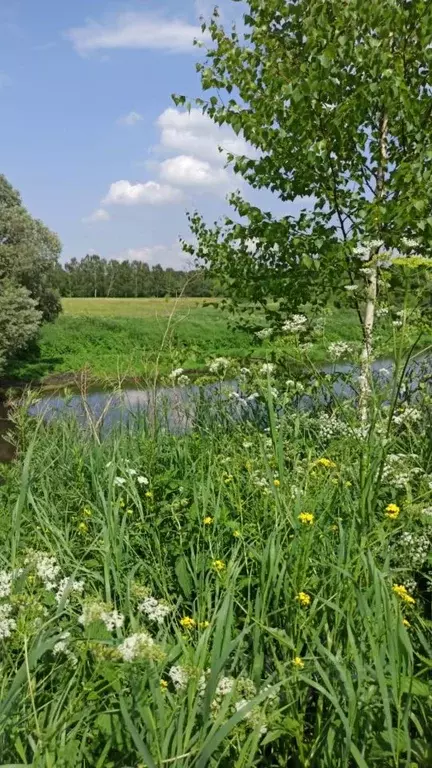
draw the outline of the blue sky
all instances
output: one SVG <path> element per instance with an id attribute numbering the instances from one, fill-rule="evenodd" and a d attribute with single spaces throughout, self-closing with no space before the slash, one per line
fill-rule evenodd
<path id="1" fill-rule="evenodd" d="M 20 191 L 27 208 L 59 234 L 63 243 L 63 260 L 95 251 L 106 257 L 140 258 L 150 263 L 179 264 L 181 258 L 177 240 L 188 233 L 185 211 L 197 207 L 211 221 L 225 209 L 224 196 L 239 183 L 224 167 L 223 157 L 216 151 L 219 144 L 236 151 L 245 151 L 244 142 L 226 129 L 220 130 L 196 110 L 190 116 L 175 108 L 169 96 L 174 92 L 197 96 L 200 90 L 195 68 L 198 52 L 192 46 L 200 12 L 207 13 L 213 4 L 203 0 L 175 0 L 120 3 L 99 0 L 2 0 L 0 7 L 0 132 L 1 170 Z M 238 4 L 225 0 L 225 15 L 238 9 Z"/>

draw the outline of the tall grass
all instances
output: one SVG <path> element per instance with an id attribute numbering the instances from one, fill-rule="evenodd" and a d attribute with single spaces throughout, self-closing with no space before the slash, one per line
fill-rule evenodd
<path id="1" fill-rule="evenodd" d="M 2 592 L 0 626 L 5 635 L 5 619 L 15 622 L 1 642 L 0 695 L 0 752 L 2 765 L 63 766 L 132 766 L 189 768 L 267 766 L 326 768 L 431 765 L 430 603 L 427 590 L 430 578 L 432 448 L 431 413 L 427 394 L 418 410 L 421 419 L 410 426 L 410 415 L 393 423 L 387 440 L 382 438 L 389 412 L 378 409 L 375 427 L 365 436 L 358 431 L 355 406 L 341 405 L 331 430 L 323 428 L 322 402 L 309 412 L 273 407 L 271 387 L 266 394 L 267 427 L 226 417 L 211 425 L 203 418 L 190 433 L 174 437 L 161 428 L 148 433 L 144 420 L 138 429 L 119 428 L 101 441 L 72 421 L 34 424 L 21 409 L 15 414 L 18 461 L 5 470 L 5 483 L 0 491 Z M 159 624 L 154 618 L 155 609 L 166 615 Z M 397 505 L 392 518 L 386 506 Z"/>

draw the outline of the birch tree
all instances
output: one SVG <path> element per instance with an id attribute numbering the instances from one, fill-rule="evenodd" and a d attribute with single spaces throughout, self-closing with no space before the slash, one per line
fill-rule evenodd
<path id="1" fill-rule="evenodd" d="M 268 189 L 287 206 L 287 213 L 278 216 L 249 202 L 245 191 L 231 195 L 232 214 L 211 226 L 196 212 L 189 216 L 195 243 L 184 247 L 216 275 L 235 302 L 246 300 L 258 305 L 281 322 L 304 302 L 312 302 L 318 309 L 331 299 L 354 306 L 363 332 L 362 375 L 362 410 L 365 414 L 373 337 L 374 313 L 382 276 L 395 260 L 416 258 L 419 265 L 426 264 L 432 244 L 432 72 L 432 5 L 426 0 L 250 0 L 239 26 L 225 30 L 216 11 L 203 30 L 211 41 L 198 68 L 202 87 L 209 97 L 195 100 L 218 125 L 226 124 L 248 141 L 250 152 L 242 156 L 228 156 L 234 171 L 255 189 Z M 289 213 L 290 203 L 302 206 L 298 214 Z M 185 97 L 176 97 L 177 105 L 185 104 Z"/>

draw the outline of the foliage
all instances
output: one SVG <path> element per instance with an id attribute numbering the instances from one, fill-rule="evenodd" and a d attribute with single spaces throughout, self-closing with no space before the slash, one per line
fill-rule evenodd
<path id="1" fill-rule="evenodd" d="M 209 267 L 236 302 L 249 299 L 266 307 L 269 300 L 278 301 L 279 320 L 308 300 L 316 307 L 326 303 L 330 295 L 345 303 L 344 285 L 360 284 L 358 295 L 348 294 L 348 303 L 357 307 L 368 336 L 367 320 L 362 311 L 367 300 L 374 299 L 376 275 L 406 237 L 415 239 L 420 255 L 429 257 L 432 232 L 431 133 L 432 94 L 429 87 L 431 67 L 432 6 L 425 0 L 326 1 L 306 0 L 288 4 L 285 0 L 248 0 L 242 24 L 227 31 L 219 23 L 217 10 L 203 29 L 211 39 L 204 62 L 197 65 L 203 88 L 211 93 L 208 99 L 196 101 L 217 124 L 227 124 L 246 139 L 250 147 L 249 156 L 231 156 L 234 170 L 254 188 L 271 190 L 284 203 L 304 204 L 300 213 L 277 216 L 249 202 L 238 192 L 230 200 L 235 213 L 210 228 L 198 213 L 191 216 L 191 229 L 198 243 L 184 248 Z M 177 104 L 185 104 L 185 97 L 176 97 Z M 362 271 L 366 265 L 371 271 L 366 277 Z M 272 305 L 268 315 L 276 314 Z"/>
<path id="2" fill-rule="evenodd" d="M 399 406 L 405 415 L 382 408 L 382 400 L 393 402 L 397 381 L 387 383 L 377 395 L 375 424 L 364 436 L 354 404 L 333 402 L 333 417 L 315 392 L 312 410 L 302 411 L 286 397 L 284 411 L 272 405 L 275 370 L 267 364 L 253 381 L 265 406 L 263 423 L 233 420 L 231 409 L 216 401 L 216 421 L 197 403 L 195 430 L 177 437 L 167 434 L 163 422 L 139 422 L 135 430 L 120 429 L 101 439 L 97 431 L 86 432 L 72 421 L 33 423 L 21 408 L 15 414 L 18 462 L 5 471 L 5 484 L 0 490 L 0 599 L 2 646 L 0 725 L 0 748 L 4 764 L 60 765 L 89 767 L 128 765 L 239 768 L 273 766 L 288 768 L 340 768 L 430 764 L 430 603 L 426 595 L 431 575 L 431 400 L 425 390 L 413 408 L 409 386 Z"/>
<path id="3" fill-rule="evenodd" d="M 61 309 L 59 299 L 52 287 L 54 270 L 61 248 L 58 237 L 47 228 L 41 221 L 33 219 L 23 205 L 19 194 L 10 184 L 4 176 L 0 176 L 0 299 L 4 308 L 10 300 L 10 305 L 6 314 L 2 314 L 1 319 L 3 332 L 0 341 L 0 356 L 3 366 L 7 357 L 23 348 L 35 335 L 35 329 L 41 319 L 48 321 L 54 319 Z"/>
<path id="4" fill-rule="evenodd" d="M 136 298 L 140 297 L 187 296 L 208 296 L 217 295 L 215 281 L 206 276 L 202 270 L 190 271 L 168 268 L 164 269 L 161 265 L 157 264 L 150 268 L 146 262 L 136 260 L 130 261 L 106 260 L 94 254 L 87 255 L 79 261 L 74 258 L 63 266 L 58 265 L 56 275 L 56 283 L 62 296 L 71 297 L 125 297 Z"/>
<path id="5" fill-rule="evenodd" d="M 18 352 L 27 345 L 30 340 L 36 336 L 41 318 L 41 313 L 36 307 L 36 302 L 30 297 L 29 293 L 25 288 L 7 280 L 0 280 L 0 372 L 8 359 L 12 354 Z"/>

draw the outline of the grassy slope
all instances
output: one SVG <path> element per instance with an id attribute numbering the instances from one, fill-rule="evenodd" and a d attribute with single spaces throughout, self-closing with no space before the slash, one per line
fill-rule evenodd
<path id="1" fill-rule="evenodd" d="M 203 368 L 210 357 L 223 356 L 241 359 L 251 356 L 267 357 L 272 347 L 272 342 L 259 343 L 254 335 L 234 327 L 229 318 L 212 300 L 184 298 L 179 301 L 168 299 L 63 299 L 64 313 L 55 323 L 42 327 L 39 344 L 39 355 L 15 362 L 9 369 L 10 375 L 26 379 L 42 378 L 54 374 L 79 371 L 87 366 L 95 377 L 153 376 L 156 370 L 163 374 L 179 366 L 191 369 Z M 324 336 L 314 344 L 307 355 L 317 364 L 328 361 L 328 343 L 339 340 L 351 342 L 361 341 L 360 329 L 354 312 L 350 310 L 338 310 L 327 317 Z M 376 350 L 380 356 L 392 356 L 394 330 L 390 325 L 382 334 Z M 298 355 L 287 339 L 284 352 L 288 360 Z"/>

